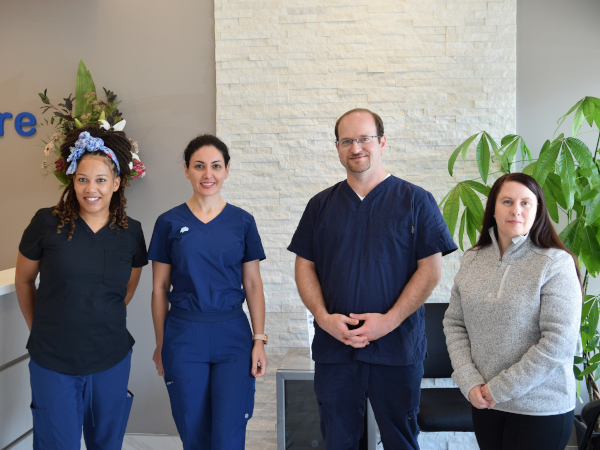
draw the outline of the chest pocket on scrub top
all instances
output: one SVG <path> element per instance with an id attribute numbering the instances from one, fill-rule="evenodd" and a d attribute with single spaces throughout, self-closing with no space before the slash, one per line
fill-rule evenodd
<path id="1" fill-rule="evenodd" d="M 409 220 L 382 220 L 374 222 L 374 234 L 371 242 L 375 242 L 372 247 L 374 252 L 373 257 L 376 261 L 391 264 L 403 263 L 410 253 L 414 238 L 414 234 L 412 231 L 412 222 Z"/>
<path id="2" fill-rule="evenodd" d="M 120 287 L 124 288 L 129 280 L 132 269 L 132 255 L 122 252 L 110 251 L 106 250 L 104 254 L 104 268 L 103 283 L 108 286 Z"/>

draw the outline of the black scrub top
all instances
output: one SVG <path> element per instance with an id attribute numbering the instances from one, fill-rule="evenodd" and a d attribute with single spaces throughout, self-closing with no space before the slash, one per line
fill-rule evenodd
<path id="1" fill-rule="evenodd" d="M 390 175 L 377 186 L 361 201 L 345 180 L 319 193 L 309 201 L 288 250 L 314 263 L 328 312 L 347 315 L 351 313 L 385 313 L 391 309 L 417 268 L 417 261 L 440 252 L 445 255 L 457 249 L 433 196 L 422 188 Z M 313 360 L 322 363 L 337 363 L 358 360 L 375 364 L 394 365 L 408 365 L 423 361 L 426 351 L 426 341 L 424 331 L 424 310 L 422 306 L 393 331 L 363 348 L 356 349 L 337 340 L 314 323 L 315 333 L 312 348 Z"/>
<path id="2" fill-rule="evenodd" d="M 40 261 L 40 281 L 36 296 L 32 328 L 27 347 L 32 359 L 45 368 L 67 374 L 83 375 L 105 371 L 118 363 L 128 354 L 135 341 L 126 328 L 126 287 L 133 267 L 142 267 L 148 263 L 145 241 L 140 223 L 128 217 L 128 230 L 111 229 L 108 224 L 95 234 L 83 219 L 77 217 L 75 230 L 71 241 L 66 240 L 71 226 L 67 224 L 57 233 L 60 218 L 51 215 L 54 208 L 45 208 L 38 211 L 23 234 L 19 250 L 27 259 Z"/>

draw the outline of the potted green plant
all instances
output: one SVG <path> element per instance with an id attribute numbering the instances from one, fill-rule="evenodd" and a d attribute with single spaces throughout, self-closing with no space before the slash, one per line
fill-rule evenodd
<path id="1" fill-rule="evenodd" d="M 575 357 L 573 370 L 578 381 L 577 393 L 580 399 L 580 381 L 584 380 L 590 401 L 600 399 L 600 391 L 596 382 L 600 376 L 600 335 L 597 330 L 600 314 L 600 294 L 588 293 L 589 276 L 596 277 L 600 271 L 600 162 L 597 157 L 600 146 L 600 98 L 586 97 L 577 102 L 559 121 L 555 134 L 566 119 L 573 113 L 573 119 L 570 138 L 562 134 L 544 143 L 537 160 L 533 159 L 523 136 L 508 134 L 501 139 L 500 145 L 485 131 L 472 135 L 455 149 L 448 160 L 448 170 L 451 177 L 459 154 L 466 161 L 472 143 L 477 140 L 475 156 L 480 177 L 457 182 L 440 203 L 447 225 L 453 237 L 458 223 L 458 244 L 462 250 L 465 231 L 471 246 L 475 244 L 480 232 L 486 198 L 495 179 L 502 174 L 514 172 L 518 168 L 535 178 L 542 187 L 550 216 L 555 223 L 567 223 L 559 235 L 564 244 L 578 257 L 582 267 L 584 294 L 580 332 L 583 349 L 581 355 Z M 593 152 L 577 136 L 585 121 L 598 136 L 596 147 Z"/>

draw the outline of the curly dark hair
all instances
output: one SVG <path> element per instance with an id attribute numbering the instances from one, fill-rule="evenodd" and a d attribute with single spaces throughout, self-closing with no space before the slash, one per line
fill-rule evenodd
<path id="1" fill-rule="evenodd" d="M 109 228 L 118 230 L 128 228 L 128 219 L 125 212 L 126 204 L 125 189 L 129 184 L 128 176 L 131 172 L 129 165 L 132 161 L 132 144 L 123 131 L 108 131 L 98 126 L 89 126 L 69 132 L 60 148 L 61 155 L 65 162 L 71 153 L 70 148 L 74 146 L 81 132 L 88 131 L 92 137 L 100 138 L 104 141 L 104 145 L 112 150 L 117 158 L 121 171 L 120 175 L 121 179 L 118 190 L 112 196 L 109 208 Z M 57 228 L 57 233 L 61 233 L 61 230 L 67 223 L 71 224 L 67 240 L 71 240 L 75 229 L 75 221 L 78 216 L 80 206 L 75 193 L 73 175 L 69 175 L 69 181 L 62 193 L 61 198 L 51 214 L 59 217 L 61 221 Z M 82 157 L 83 158 L 89 155 L 99 156 L 105 159 L 115 177 L 119 176 L 116 164 L 103 151 L 85 152 Z"/>

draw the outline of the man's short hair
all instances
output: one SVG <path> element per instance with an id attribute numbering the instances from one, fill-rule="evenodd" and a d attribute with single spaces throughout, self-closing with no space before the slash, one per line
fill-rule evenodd
<path id="1" fill-rule="evenodd" d="M 343 118 L 352 113 L 359 112 L 363 112 L 371 114 L 375 122 L 376 126 L 376 132 L 378 136 L 384 136 L 384 125 L 381 117 L 377 114 L 365 108 L 357 108 L 352 110 L 348 111 L 338 118 L 337 122 L 336 122 L 334 131 L 335 133 L 336 141 L 339 140 L 339 136 L 338 131 L 339 124 Z"/>

